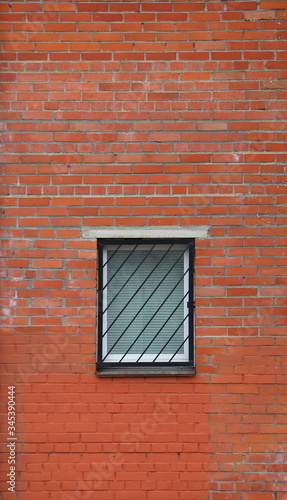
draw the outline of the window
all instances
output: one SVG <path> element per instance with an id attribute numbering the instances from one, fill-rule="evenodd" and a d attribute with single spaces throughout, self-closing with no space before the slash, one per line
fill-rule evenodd
<path id="1" fill-rule="evenodd" d="M 98 239 L 98 331 L 97 354 L 97 373 L 104 375 L 121 375 L 190 374 L 194 373 L 193 298 L 193 277 L 194 239 Z"/>

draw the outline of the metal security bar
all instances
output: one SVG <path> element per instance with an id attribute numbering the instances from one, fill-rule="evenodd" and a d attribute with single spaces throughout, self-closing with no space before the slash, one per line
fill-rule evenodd
<path id="1" fill-rule="evenodd" d="M 194 367 L 193 275 L 194 239 L 166 239 L 162 240 L 144 239 L 103 239 L 98 241 L 98 323 L 97 346 L 97 372 L 127 368 L 135 370 L 145 368 L 148 375 L 149 368 L 159 367 Z"/>

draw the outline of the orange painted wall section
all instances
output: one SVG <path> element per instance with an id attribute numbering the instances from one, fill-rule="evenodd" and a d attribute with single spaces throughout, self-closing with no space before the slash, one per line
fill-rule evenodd
<path id="1" fill-rule="evenodd" d="M 287 500 L 286 472 L 287 398 L 286 204 L 287 198 L 287 68 L 286 63 L 287 1 L 184 0 L 146 1 L 15 1 L 1 3 L 1 135 L 2 253 L 1 419 L 4 423 L 1 436 L 1 500 Z M 192 377 L 159 377 L 99 378 L 95 373 L 96 348 L 97 264 L 96 240 L 83 237 L 83 230 L 103 227 L 195 227 L 208 226 L 208 238 L 196 238 L 195 286 L 196 308 L 196 375 Z M 16 417 L 16 494 L 8 490 L 7 389 L 15 385 Z"/>

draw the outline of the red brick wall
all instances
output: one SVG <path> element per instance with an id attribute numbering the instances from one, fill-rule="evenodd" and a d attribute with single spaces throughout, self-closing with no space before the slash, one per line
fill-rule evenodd
<path id="1" fill-rule="evenodd" d="M 286 343 L 286 159 L 286 115 L 287 79 L 286 54 L 287 0 L 214 1 L 208 0 L 34 2 L 12 0 L 1 4 L 2 56 L 2 205 L 3 323 L 1 372 L 3 428 L 2 481 L 3 500 L 232 500 L 286 500 Z M 99 379 L 95 374 L 96 242 L 82 238 L 82 229 L 101 226 L 210 225 L 209 238 L 196 240 L 196 312 L 197 376 L 184 378 L 149 378 Z M 17 495 L 7 491 L 7 386 L 16 385 L 17 423 Z"/>

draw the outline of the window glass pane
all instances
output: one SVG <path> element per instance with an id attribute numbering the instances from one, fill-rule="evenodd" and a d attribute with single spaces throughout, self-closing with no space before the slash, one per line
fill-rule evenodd
<path id="1" fill-rule="evenodd" d="M 162 349 L 162 354 L 169 354 L 171 358 L 174 353 L 181 354 L 185 351 L 181 345 L 184 339 L 184 276 L 184 246 L 175 245 L 167 252 L 169 245 L 158 245 L 149 253 L 151 246 L 147 245 L 145 247 L 141 246 L 131 253 L 133 246 L 124 246 L 114 253 L 114 248 L 107 250 L 107 323 L 107 351 L 114 355 L 135 354 L 140 355 L 144 351 L 154 359 Z M 171 341 L 165 346 L 166 342 L 172 337 Z M 119 294 L 117 292 L 125 285 Z"/>

